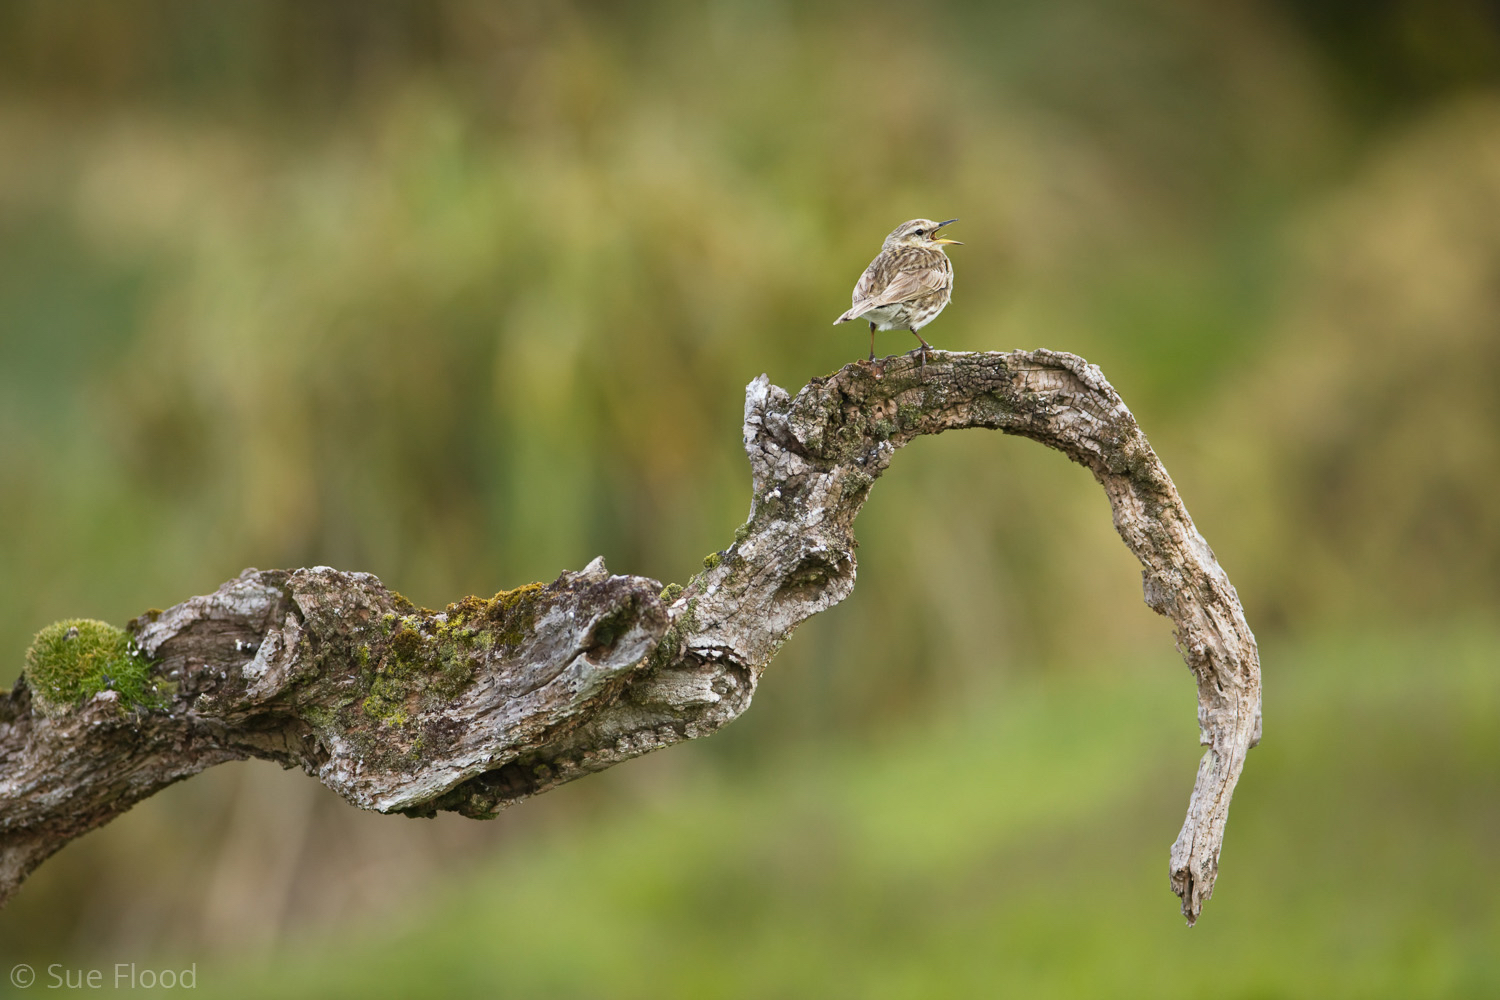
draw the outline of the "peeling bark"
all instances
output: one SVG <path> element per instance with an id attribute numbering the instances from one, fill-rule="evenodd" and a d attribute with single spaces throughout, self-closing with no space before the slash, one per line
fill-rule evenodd
<path id="1" fill-rule="evenodd" d="M 895 359 L 888 369 L 854 364 L 791 395 L 761 376 L 747 387 L 743 437 L 754 477 L 750 517 L 729 546 L 683 588 L 608 572 L 600 559 L 555 581 L 432 610 L 416 608 L 371 576 L 319 567 L 289 571 L 246 571 L 214 592 L 131 622 L 130 632 L 171 696 L 164 705 L 126 710 L 112 689 L 66 711 L 43 712 L 23 680 L 0 704 L 0 901 L 51 853 L 167 785 L 224 761 L 254 756 L 301 768 L 360 808 L 425 816 L 444 809 L 479 818 L 566 781 L 659 748 L 712 733 L 747 709 L 763 670 L 798 623 L 846 598 L 855 584 L 854 518 L 896 450 L 918 436 L 978 426 L 1032 438 L 1089 468 L 1110 498 L 1116 529 L 1143 566 L 1145 603 L 1174 622 L 1178 648 L 1196 677 L 1203 756 L 1181 833 L 1171 849 L 1170 880 L 1190 924 L 1212 892 L 1229 802 L 1248 750 L 1260 738 L 1259 654 L 1236 595 L 1132 415 L 1096 367 L 1073 355 L 1036 351 L 980 354 L 932 352 L 924 369 L 913 359 Z"/>

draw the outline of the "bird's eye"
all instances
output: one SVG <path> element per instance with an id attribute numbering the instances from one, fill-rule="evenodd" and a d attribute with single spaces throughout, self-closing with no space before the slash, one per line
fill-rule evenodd
<path id="1" fill-rule="evenodd" d="M 915 235 L 920 237 L 925 235 L 926 230 L 922 229 L 915 230 Z"/>

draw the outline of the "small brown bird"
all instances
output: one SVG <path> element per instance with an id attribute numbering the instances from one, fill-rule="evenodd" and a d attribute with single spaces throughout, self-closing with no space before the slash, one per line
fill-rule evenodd
<path id="1" fill-rule="evenodd" d="M 880 252 L 866 269 L 853 290 L 851 308 L 836 319 L 834 325 L 860 318 L 868 320 L 871 334 L 870 361 L 875 362 L 874 335 L 876 330 L 908 329 L 918 340 L 923 365 L 930 346 L 916 331 L 929 323 L 944 309 L 951 299 L 954 277 L 953 266 L 943 250 L 944 245 L 963 245 L 958 241 L 937 237 L 937 231 L 959 220 L 952 219 L 940 223 L 925 219 L 915 219 L 902 224 L 887 237 Z"/>

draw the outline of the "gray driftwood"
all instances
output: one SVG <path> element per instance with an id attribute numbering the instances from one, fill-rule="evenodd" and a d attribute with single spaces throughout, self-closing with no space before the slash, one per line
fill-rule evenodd
<path id="1" fill-rule="evenodd" d="M 1118 533 L 1143 565 L 1145 603 L 1174 622 L 1178 647 L 1196 679 L 1203 757 L 1181 832 L 1170 852 L 1170 881 L 1191 923 L 1213 890 L 1229 802 L 1248 750 L 1260 737 L 1260 676 L 1256 645 L 1234 590 L 1130 412 L 1097 368 L 1070 354 L 933 352 L 925 368 L 903 357 L 883 369 L 854 364 L 791 395 L 762 376 L 748 385 L 743 437 L 754 477 L 750 517 L 729 546 L 683 588 L 608 572 L 600 560 L 554 581 L 432 611 L 414 607 L 369 575 L 326 568 L 245 572 L 215 592 L 133 621 L 129 629 L 171 696 L 150 710 L 124 711 L 112 689 L 64 712 L 44 711 L 24 681 L 0 701 L 0 900 L 50 854 L 167 785 L 226 760 L 256 757 L 302 768 L 360 808 L 420 815 L 447 809 L 478 818 L 567 781 L 662 747 L 712 733 L 747 709 L 765 667 L 798 623 L 846 598 L 855 582 L 854 518 L 897 449 L 921 435 L 977 426 L 1029 437 L 1088 467 L 1107 492 Z"/>

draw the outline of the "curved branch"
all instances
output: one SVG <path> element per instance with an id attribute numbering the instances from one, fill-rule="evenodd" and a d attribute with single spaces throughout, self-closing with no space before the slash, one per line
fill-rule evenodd
<path id="1" fill-rule="evenodd" d="M 416 608 L 369 575 L 323 568 L 245 572 L 213 593 L 131 622 L 130 631 L 165 694 L 159 704 L 127 707 L 116 690 L 104 690 L 71 707 L 48 706 L 22 681 L 0 707 L 0 900 L 56 849 L 167 785 L 223 761 L 256 756 L 303 768 L 360 808 L 424 816 L 446 809 L 478 818 L 574 778 L 662 747 L 713 732 L 747 709 L 763 669 L 799 623 L 847 597 L 855 580 L 853 519 L 896 450 L 916 437 L 969 426 L 995 429 L 1037 440 L 1089 468 L 1109 496 L 1119 534 L 1142 563 L 1146 603 L 1174 621 L 1178 648 L 1197 678 L 1203 758 L 1182 830 L 1171 851 L 1171 882 L 1191 923 L 1212 891 L 1229 803 L 1247 751 L 1260 737 L 1260 681 L 1257 649 L 1236 595 L 1130 412 L 1097 368 L 1070 354 L 1039 351 L 979 354 L 932 352 L 925 368 L 905 358 L 883 366 L 851 365 L 790 395 L 761 376 L 748 386 L 743 431 L 755 488 L 749 519 L 685 588 L 608 573 L 599 559 L 582 571 L 484 599 L 468 598 L 440 612 Z"/>

